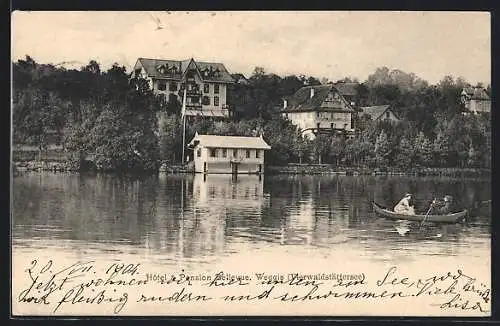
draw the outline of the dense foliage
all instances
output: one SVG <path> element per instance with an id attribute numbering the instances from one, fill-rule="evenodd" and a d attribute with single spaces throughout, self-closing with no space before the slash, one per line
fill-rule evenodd
<path id="1" fill-rule="evenodd" d="M 33 145 L 42 150 L 53 144 L 61 144 L 68 153 L 70 163 L 79 166 L 90 157 L 100 170 L 157 170 L 159 162 L 159 153 L 157 136 L 155 132 L 157 128 L 156 112 L 162 108 L 162 103 L 154 97 L 145 80 L 128 79 L 125 68 L 115 64 L 108 71 L 102 72 L 98 63 L 93 61 L 79 70 L 68 70 L 48 64 L 39 64 L 27 55 L 26 60 L 20 60 L 13 65 L 13 139 L 15 144 Z"/>
<path id="2" fill-rule="evenodd" d="M 282 78 L 274 74 L 268 74 L 261 68 L 256 68 L 246 84 L 237 84 L 230 86 L 227 97 L 233 113 L 231 121 L 214 121 L 202 118 L 188 119 L 186 131 L 186 144 L 190 141 L 196 132 L 208 134 L 262 136 L 273 147 L 266 155 L 266 163 L 276 165 L 291 163 L 329 163 L 345 166 L 396 167 L 404 169 L 412 166 L 443 167 L 490 167 L 491 153 L 491 128 L 489 114 L 465 116 L 461 114 L 460 92 L 467 83 L 461 78 L 444 77 L 437 85 L 431 85 L 414 75 L 383 67 L 376 70 L 365 82 L 358 85 L 357 103 L 362 106 L 369 105 L 390 104 L 402 121 L 397 124 L 371 121 L 365 117 L 355 119 L 357 134 L 354 139 L 330 135 L 322 135 L 314 140 L 303 139 L 298 129 L 279 115 L 283 97 L 292 95 L 304 85 L 317 85 L 329 81 L 303 76 L 287 76 Z M 182 126 L 180 116 L 180 104 L 177 100 L 156 97 L 149 88 L 146 80 L 130 78 L 125 68 L 116 64 L 105 72 L 95 60 L 78 70 L 37 63 L 28 56 L 13 64 L 13 139 L 15 144 L 34 145 L 41 151 L 53 144 L 60 145 L 67 152 L 71 163 L 79 166 L 87 159 L 92 159 L 100 170 L 156 170 L 162 162 L 176 163 L 181 161 L 182 145 Z"/>

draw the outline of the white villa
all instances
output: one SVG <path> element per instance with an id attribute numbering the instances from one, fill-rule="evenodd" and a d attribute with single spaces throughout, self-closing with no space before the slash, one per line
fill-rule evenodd
<path id="1" fill-rule="evenodd" d="M 196 173 L 229 173 L 234 174 L 245 173 L 247 174 L 264 172 L 264 151 L 271 148 L 261 137 L 222 136 L 208 135 L 199 135 L 198 132 L 187 146 L 194 151 L 193 159 Z"/>

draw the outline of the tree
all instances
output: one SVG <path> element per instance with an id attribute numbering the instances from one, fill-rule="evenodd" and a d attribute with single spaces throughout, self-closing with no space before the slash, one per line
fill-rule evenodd
<path id="1" fill-rule="evenodd" d="M 421 166 L 428 167 L 432 166 L 433 162 L 433 145 L 432 141 L 425 136 L 423 132 L 420 132 L 415 139 L 414 146 L 416 153 L 415 160 L 416 164 Z"/>
<path id="2" fill-rule="evenodd" d="M 329 157 L 331 161 L 331 162 L 335 162 L 336 166 L 339 166 L 339 163 L 344 159 L 346 151 L 346 146 L 345 139 L 342 137 L 333 137 L 333 138 L 330 143 L 329 153 Z"/>
<path id="3" fill-rule="evenodd" d="M 474 168 L 476 167 L 480 167 L 481 163 L 481 153 L 474 148 L 472 144 L 470 144 L 467 160 L 467 165 Z"/>
<path id="4" fill-rule="evenodd" d="M 388 166 L 390 162 L 391 150 L 389 140 L 387 134 L 383 131 L 382 130 L 378 136 L 377 136 L 374 149 L 376 162 L 379 166 L 386 167 Z"/>
<path id="5" fill-rule="evenodd" d="M 257 78 L 261 77 L 265 75 L 265 71 L 263 67 L 256 66 L 254 69 L 253 73 L 251 77 L 252 78 Z"/>
<path id="6" fill-rule="evenodd" d="M 457 162 L 450 162 L 449 158 L 450 148 L 450 140 L 447 135 L 447 134 L 443 132 L 439 132 L 433 144 L 434 162 L 439 167 L 448 167 L 453 164 L 449 164 Z"/>
<path id="7" fill-rule="evenodd" d="M 67 104 L 52 93 L 45 92 L 39 89 L 33 88 L 23 91 L 13 107 L 14 139 L 16 142 L 36 145 L 41 152 L 46 146 L 49 134 L 55 133 L 60 140 L 66 121 Z"/>
<path id="8" fill-rule="evenodd" d="M 166 104 L 166 110 L 169 114 L 173 114 L 177 115 L 181 113 L 182 108 L 182 104 L 181 104 L 177 95 L 173 94 L 169 94 L 169 96 L 168 100 Z"/>
<path id="9" fill-rule="evenodd" d="M 176 162 L 181 159 L 182 145 L 182 125 L 180 120 L 177 115 L 167 115 L 164 112 L 159 120 L 160 127 L 159 134 L 160 160 L 162 162 Z"/>
<path id="10" fill-rule="evenodd" d="M 331 138 L 326 135 L 322 134 L 318 134 L 314 140 L 310 142 L 310 147 L 311 145 L 310 151 L 317 162 L 318 164 L 322 164 L 323 160 L 323 157 L 327 155 L 330 148 Z"/>
<path id="11" fill-rule="evenodd" d="M 302 164 L 302 161 L 305 156 L 306 158 L 306 154 L 309 146 L 308 144 L 308 140 L 301 136 L 300 135 L 297 139 L 297 142 L 293 148 L 294 152 L 294 153 L 299 159 L 299 164 Z"/>
<path id="12" fill-rule="evenodd" d="M 411 140 L 406 137 L 402 137 L 399 144 L 398 148 L 398 152 L 396 156 L 395 161 L 396 165 L 402 168 L 408 168 L 412 166 L 415 162 L 416 152 L 415 147 Z"/>

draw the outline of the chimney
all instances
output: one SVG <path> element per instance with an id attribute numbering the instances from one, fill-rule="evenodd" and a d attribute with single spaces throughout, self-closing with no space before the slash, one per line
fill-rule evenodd
<path id="1" fill-rule="evenodd" d="M 310 93 L 310 98 L 314 97 L 314 88 L 311 88 Z"/>
<path id="2" fill-rule="evenodd" d="M 285 99 L 283 99 L 283 108 L 286 109 L 287 107 L 287 100 Z"/>

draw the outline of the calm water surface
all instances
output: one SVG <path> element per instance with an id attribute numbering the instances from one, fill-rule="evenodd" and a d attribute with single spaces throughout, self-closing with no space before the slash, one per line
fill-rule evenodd
<path id="1" fill-rule="evenodd" d="M 48 256 L 64 252 L 73 256 L 123 254 L 154 264 L 181 264 L 197 267 L 216 264 L 225 257 L 238 257 L 252 253 L 284 254 L 304 259 L 315 257 L 327 259 L 333 255 L 370 262 L 377 261 L 396 263 L 408 261 L 427 261 L 429 257 L 450 256 L 490 259 L 490 217 L 488 209 L 475 210 L 466 225 L 410 227 L 411 231 L 402 236 L 400 223 L 377 218 L 372 211 L 371 201 L 392 207 L 406 192 L 414 193 L 416 211 L 425 212 L 432 198 L 452 194 L 459 208 L 472 208 L 476 202 L 491 200 L 490 180 L 397 177 L 329 176 L 240 176 L 235 180 L 225 175 L 165 175 L 137 178 L 106 175 L 26 174 L 13 178 L 13 202 L 12 229 L 14 253 L 31 253 L 38 250 Z"/>

